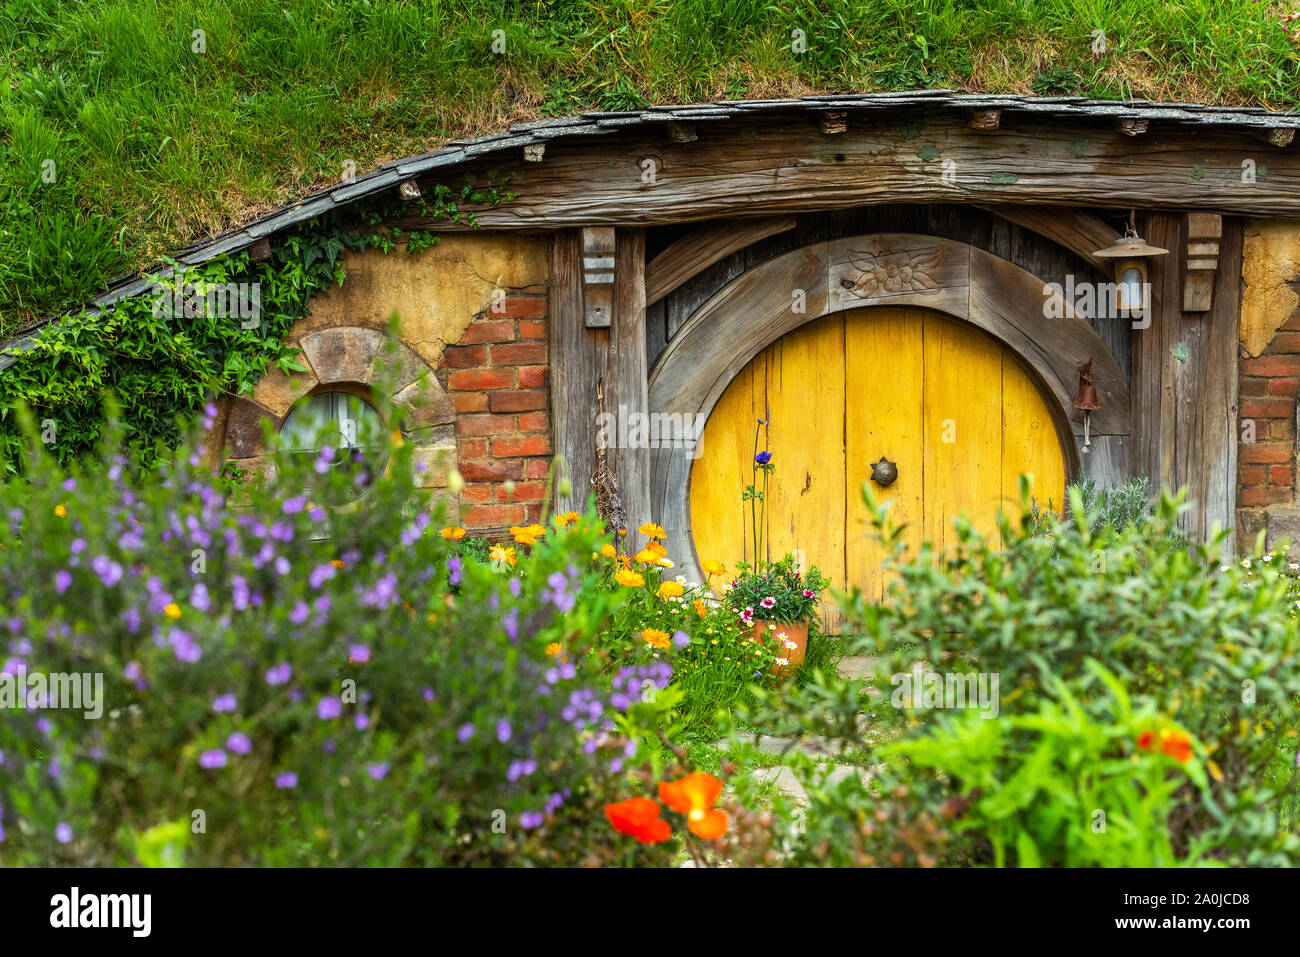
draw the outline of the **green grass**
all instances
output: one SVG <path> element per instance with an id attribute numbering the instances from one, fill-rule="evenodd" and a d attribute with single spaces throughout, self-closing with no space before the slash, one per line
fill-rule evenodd
<path id="1" fill-rule="evenodd" d="M 646 103 L 923 87 L 1159 98 L 1291 108 L 1297 103 L 1297 54 L 1267 4 L 1248 0 L 865 0 L 803 0 L 776 5 L 767 0 L 428 0 L 4 0 L 0 45 L 0 334 L 94 294 L 106 280 L 338 179 L 347 160 L 362 173 L 386 160 L 435 147 L 456 136 L 489 132 L 517 119 L 595 108 L 634 108 Z M 804 30 L 809 49 L 798 57 L 789 49 L 793 30 Z M 1108 52 L 1096 57 L 1091 51 L 1093 29 L 1105 30 Z M 493 30 L 504 30 L 506 55 L 492 54 Z M 195 53 L 195 29 L 204 31 L 205 52 Z"/>

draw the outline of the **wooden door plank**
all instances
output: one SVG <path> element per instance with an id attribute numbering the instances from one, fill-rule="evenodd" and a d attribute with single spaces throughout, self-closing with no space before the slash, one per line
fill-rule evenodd
<path id="1" fill-rule="evenodd" d="M 1020 473 L 1028 473 L 1033 479 L 1031 493 L 1041 509 L 1061 512 L 1064 496 L 1065 468 L 1057 426 L 1038 387 L 1009 350 L 1002 349 L 1002 508 L 1014 525 L 1023 517 L 1019 495 Z"/>

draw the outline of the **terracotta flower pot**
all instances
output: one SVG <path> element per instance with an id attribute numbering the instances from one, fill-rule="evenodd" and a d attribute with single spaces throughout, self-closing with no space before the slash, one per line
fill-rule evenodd
<path id="1" fill-rule="evenodd" d="M 786 658 L 790 664 L 780 673 L 788 674 L 797 669 L 804 661 L 807 649 L 809 626 L 808 620 L 793 622 L 772 622 L 755 619 L 751 627 L 751 637 L 755 638 L 771 647 L 779 658 Z M 786 648 L 777 635 L 784 635 L 786 640 L 794 642 L 796 647 L 792 649 Z"/>

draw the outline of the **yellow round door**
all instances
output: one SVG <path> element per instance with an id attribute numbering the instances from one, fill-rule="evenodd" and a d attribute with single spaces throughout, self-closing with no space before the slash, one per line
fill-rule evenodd
<path id="1" fill-rule="evenodd" d="M 923 538 L 942 548 L 953 540 L 952 519 L 964 511 L 980 530 L 996 535 L 995 513 L 1019 514 L 1019 474 L 1032 474 L 1035 500 L 1062 506 L 1066 469 L 1055 421 L 1038 386 L 1006 347 L 974 326 L 919 309 L 869 308 L 831 315 L 805 325 L 769 346 L 737 374 L 709 416 L 690 482 L 691 527 L 699 560 L 753 561 L 745 549 L 750 507 L 740 496 L 750 482 L 757 419 L 769 422 L 759 433 L 759 448 L 772 452 L 773 472 L 766 506 L 765 558 L 776 559 L 791 551 L 818 568 L 838 587 L 856 583 L 874 601 L 884 593 L 880 548 L 870 536 L 860 489 L 881 457 L 896 464 L 897 478 L 891 485 L 871 485 L 880 501 L 892 501 L 893 520 L 907 526 L 906 539 L 913 550 Z"/>

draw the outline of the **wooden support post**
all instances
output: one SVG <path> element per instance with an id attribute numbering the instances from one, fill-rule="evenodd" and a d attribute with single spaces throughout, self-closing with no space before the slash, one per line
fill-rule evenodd
<path id="1" fill-rule="evenodd" d="M 548 319 L 550 366 L 549 373 L 552 425 L 555 453 L 564 458 L 571 489 L 567 495 L 555 494 L 555 511 L 583 510 L 591 490 L 590 481 L 596 466 L 595 443 L 597 433 L 596 384 L 605 374 L 609 343 L 608 329 L 591 329 L 586 325 L 583 288 L 583 243 L 580 229 L 569 229 L 555 233 L 552 246 Z"/>
<path id="2" fill-rule="evenodd" d="M 1187 219 L 1176 213 L 1149 213 L 1141 231 L 1150 243 L 1171 250 L 1171 255 L 1154 259 L 1151 268 L 1152 303 L 1150 327 L 1133 331 L 1133 388 L 1132 392 L 1133 466 L 1136 474 L 1148 474 L 1154 487 L 1187 488 L 1196 507 L 1185 514 L 1179 525 L 1191 540 L 1205 541 L 1216 524 L 1234 531 L 1237 470 L 1237 357 L 1239 332 L 1242 231 L 1240 219 L 1223 221 L 1218 279 L 1210 312 L 1188 314 L 1180 308 L 1183 297 L 1182 261 L 1187 242 Z M 1230 534 L 1226 548 L 1233 548 Z"/>
<path id="3" fill-rule="evenodd" d="M 606 411 L 617 416 L 620 422 L 629 420 L 632 415 L 645 416 L 648 412 L 648 364 L 646 338 L 645 263 L 645 235 L 642 229 L 617 229 L 614 243 L 614 306 L 607 361 L 606 386 Z M 633 443 L 642 447 L 610 449 L 616 456 L 615 474 L 629 527 L 624 547 L 634 551 L 643 543 L 635 530 L 640 523 L 653 520 L 650 495 L 651 460 L 648 442 Z"/>
<path id="4" fill-rule="evenodd" d="M 1200 213 L 1186 213 L 1187 245 L 1186 278 L 1184 284 L 1183 307 L 1184 312 L 1205 312 L 1211 309 L 1222 228 L 1222 217 L 1216 214 Z"/>

